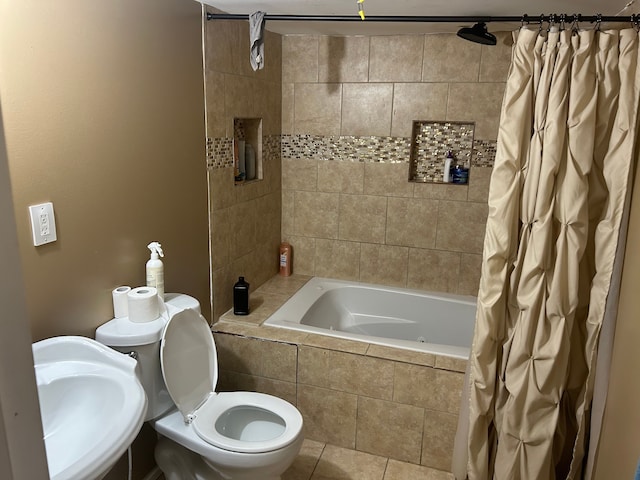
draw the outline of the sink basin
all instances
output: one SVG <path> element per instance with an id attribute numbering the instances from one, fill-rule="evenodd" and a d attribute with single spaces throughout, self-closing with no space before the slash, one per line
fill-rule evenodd
<path id="1" fill-rule="evenodd" d="M 140 430 L 146 413 L 147 403 L 146 395 L 136 375 L 136 361 L 89 338 L 72 336 L 63 336 L 47 339 L 33 344 L 34 364 L 49 472 L 51 480 L 100 479 L 105 475 L 128 448 Z"/>

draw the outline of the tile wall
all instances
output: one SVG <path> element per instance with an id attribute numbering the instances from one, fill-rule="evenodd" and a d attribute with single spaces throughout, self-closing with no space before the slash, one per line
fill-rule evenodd
<path id="1" fill-rule="evenodd" d="M 282 37 L 282 237 L 294 247 L 294 271 L 300 274 L 322 276 L 422 289 L 476 295 L 479 278 L 492 159 L 487 160 L 495 151 L 500 110 L 510 58 L 510 34 L 499 34 L 497 47 L 475 45 L 451 34 L 431 35 L 327 37 L 307 35 Z M 409 183 L 409 144 L 413 120 L 474 121 L 476 158 L 483 161 L 472 164 L 469 186 Z M 336 145 L 353 145 L 353 155 L 335 154 Z"/>
<path id="2" fill-rule="evenodd" d="M 232 306 L 232 286 L 242 274 L 254 288 L 263 283 L 277 272 L 277 254 L 281 236 L 281 157 L 280 153 L 281 109 L 281 36 L 265 31 L 265 69 L 254 72 L 249 63 L 249 39 L 248 22 L 228 21 L 205 22 L 205 75 L 207 134 L 207 159 L 209 183 L 213 312 L 214 321 Z M 237 118 L 262 118 L 263 144 L 263 180 L 234 186 L 233 155 L 233 119 Z"/>

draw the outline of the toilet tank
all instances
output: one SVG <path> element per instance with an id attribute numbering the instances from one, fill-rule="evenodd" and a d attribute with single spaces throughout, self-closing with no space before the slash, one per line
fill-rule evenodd
<path id="1" fill-rule="evenodd" d="M 138 362 L 137 373 L 147 395 L 148 405 L 145 421 L 158 417 L 167 411 L 174 405 L 167 390 L 162 373 L 160 359 L 160 348 L 163 331 L 168 319 L 176 313 L 190 307 L 200 313 L 200 303 L 194 298 L 187 295 L 167 293 L 165 297 L 166 312 L 156 320 L 144 323 L 131 322 L 127 317 L 115 318 L 100 326 L 96 331 L 95 339 L 99 342 L 125 354 L 134 352 Z"/>

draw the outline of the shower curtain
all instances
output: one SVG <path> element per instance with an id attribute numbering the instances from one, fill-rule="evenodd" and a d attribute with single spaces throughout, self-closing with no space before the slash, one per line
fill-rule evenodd
<path id="1" fill-rule="evenodd" d="M 582 477 L 589 434 L 598 345 L 606 306 L 618 293 L 611 290 L 614 262 L 625 240 L 620 228 L 634 163 L 640 86 L 639 35 L 635 29 L 543 32 L 524 28 L 517 32 L 501 115 L 497 154 L 492 176 L 475 334 L 470 358 L 467 390 L 468 423 L 466 475 L 469 479 L 548 480 Z"/>

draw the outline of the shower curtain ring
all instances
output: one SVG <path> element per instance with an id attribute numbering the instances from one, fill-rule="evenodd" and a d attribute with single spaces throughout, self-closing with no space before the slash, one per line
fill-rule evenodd
<path id="1" fill-rule="evenodd" d="M 528 15 L 526 14 L 524 14 L 521 19 L 521 26 L 520 28 L 522 29 L 527 25 L 529 24 Z"/>
<path id="2" fill-rule="evenodd" d="M 547 32 L 549 32 L 552 27 L 555 26 L 556 21 L 555 20 L 555 14 L 550 14 L 549 17 L 549 24 L 548 22 Z"/>
<path id="3" fill-rule="evenodd" d="M 599 32 L 601 27 L 602 18 L 602 14 L 598 13 L 596 16 L 596 23 L 595 30 Z"/>
<path id="4" fill-rule="evenodd" d="M 579 28 L 579 23 L 581 19 L 581 15 L 579 14 L 575 14 L 574 12 L 573 17 L 573 19 L 571 27 L 571 29 L 574 34 L 578 32 Z"/>
<path id="5" fill-rule="evenodd" d="M 637 31 L 635 32 L 640 32 L 640 14 L 632 14 L 631 17 L 631 21 L 632 27 Z"/>
<path id="6" fill-rule="evenodd" d="M 563 31 L 565 30 L 565 24 L 566 16 L 564 13 L 560 15 L 560 30 Z"/>
<path id="7" fill-rule="evenodd" d="M 541 33 L 543 28 L 544 18 L 544 14 L 542 13 L 539 18 L 539 33 Z"/>

